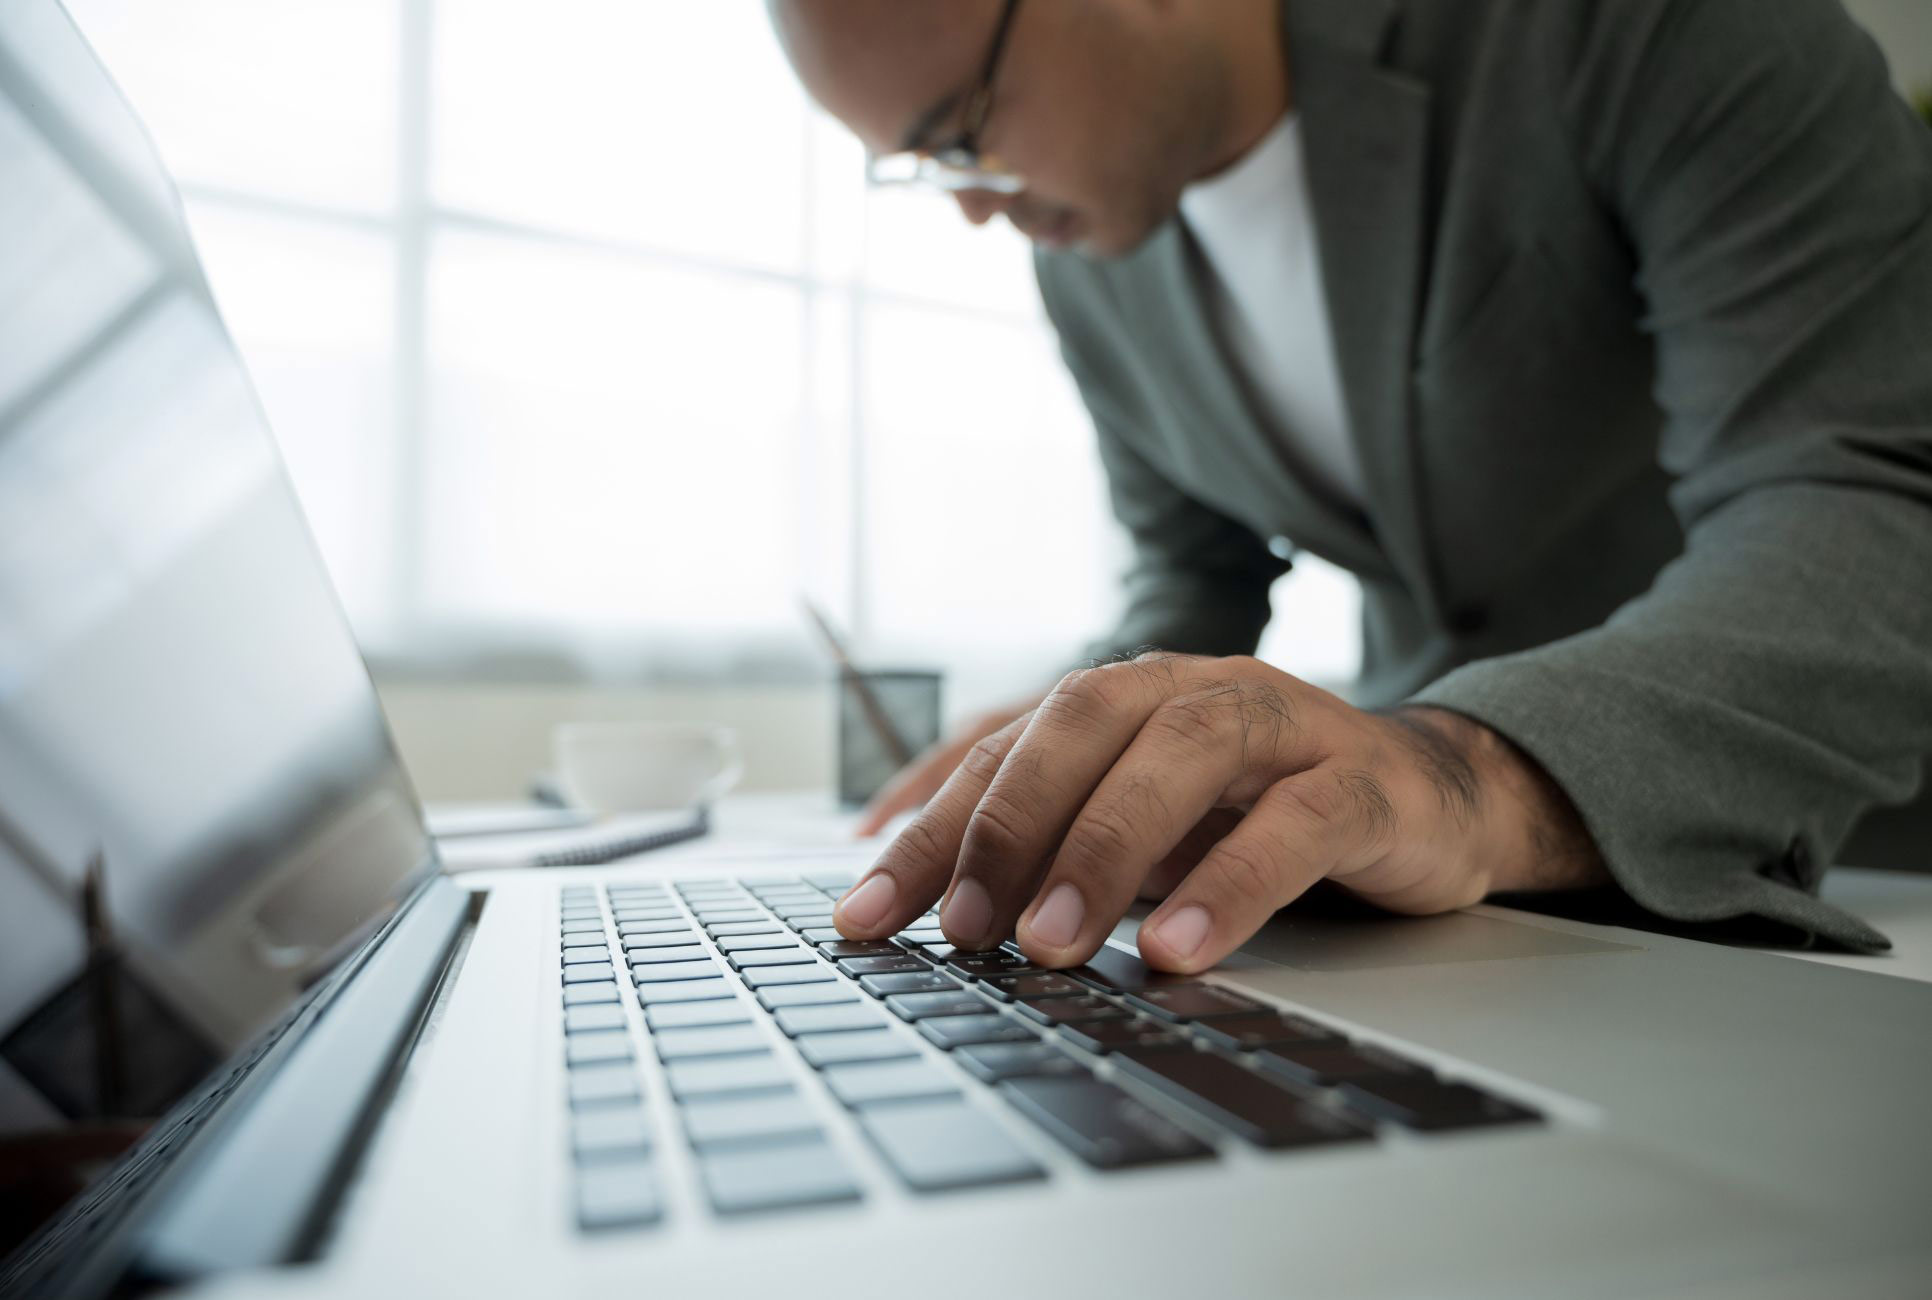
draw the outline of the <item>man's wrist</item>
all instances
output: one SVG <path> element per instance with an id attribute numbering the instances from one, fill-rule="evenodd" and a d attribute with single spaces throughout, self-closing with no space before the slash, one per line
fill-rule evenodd
<path id="1" fill-rule="evenodd" d="M 1578 889 L 1609 883 L 1613 879 L 1572 801 L 1541 766 L 1501 734 L 1465 715 L 1428 705 L 1405 705 L 1394 711 L 1401 720 L 1427 729 L 1462 760 L 1475 789 L 1466 828 L 1465 868 L 1484 883 L 1483 893 Z"/>

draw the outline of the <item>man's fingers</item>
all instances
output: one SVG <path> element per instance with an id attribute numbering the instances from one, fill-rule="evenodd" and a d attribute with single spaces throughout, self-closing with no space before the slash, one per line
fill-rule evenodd
<path id="1" fill-rule="evenodd" d="M 1144 959 L 1159 969 L 1194 973 L 1215 965 L 1247 939 L 1274 913 L 1333 871 L 1385 853 L 1396 829 L 1393 807 L 1377 779 L 1368 773 L 1319 767 L 1285 779 L 1266 789 L 1237 827 L 1222 839 L 1142 926 L 1137 944 Z"/>
<path id="2" fill-rule="evenodd" d="M 871 870 L 835 906 L 834 923 L 847 938 L 868 939 L 896 933 L 941 895 L 952 875 L 972 812 L 1026 723 L 1019 719 L 973 744 L 927 806 L 888 847 Z"/>
<path id="3" fill-rule="evenodd" d="M 1034 902 L 1021 916 L 1015 934 L 1025 955 L 1042 965 L 1065 966 L 1082 963 L 1098 949 L 1151 872 L 1199 823 L 1243 770 L 1242 720 L 1224 706 L 1223 691 L 1213 690 L 1164 699 L 1094 790 L 1063 839 Z"/>
<path id="4" fill-rule="evenodd" d="M 974 810 L 962 838 L 954 886 L 939 914 L 947 939 L 966 948 L 988 947 L 1010 934 L 1022 909 L 1034 898 L 1036 884 L 1056 848 L 1093 791 L 1131 741 L 1162 696 L 1155 669 L 1136 661 L 1069 674 L 1034 713 Z"/>

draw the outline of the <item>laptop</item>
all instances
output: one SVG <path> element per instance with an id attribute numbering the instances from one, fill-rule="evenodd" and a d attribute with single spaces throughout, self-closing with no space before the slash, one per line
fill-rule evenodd
<path id="1" fill-rule="evenodd" d="M 1424 920 L 1291 908 L 1216 972 L 1176 981 L 1136 960 L 1131 917 L 1088 967 L 1038 971 L 1014 951 L 954 952 L 927 916 L 889 943 L 849 944 L 831 928 L 831 907 L 864 859 L 647 855 L 606 866 L 445 875 L 240 363 L 210 302 L 170 185 L 132 115 L 53 0 L 16 0 L 0 8 L 0 964 L 0 1114 L 14 1131 L 161 1113 L 145 1137 L 0 1268 L 5 1295 L 975 1295 L 1815 1296 L 1925 1294 L 1932 1286 L 1931 987 L 1867 972 L 1490 907 Z"/>

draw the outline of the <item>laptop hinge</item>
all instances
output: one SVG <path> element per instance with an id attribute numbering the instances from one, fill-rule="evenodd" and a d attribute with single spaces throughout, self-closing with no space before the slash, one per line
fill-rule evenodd
<path id="1" fill-rule="evenodd" d="M 219 1144 L 190 1170 L 148 1228 L 137 1251 L 136 1274 L 168 1283 L 236 1269 L 269 1267 L 292 1260 L 319 1233 L 388 1084 L 412 1042 L 468 915 L 469 895 L 444 878 L 429 883 L 303 1036 L 278 1071 L 223 1130 Z"/>

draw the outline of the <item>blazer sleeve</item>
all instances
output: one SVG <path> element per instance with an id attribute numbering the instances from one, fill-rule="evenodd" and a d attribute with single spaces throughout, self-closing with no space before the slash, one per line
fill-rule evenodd
<path id="1" fill-rule="evenodd" d="M 1821 874 L 1863 810 L 1911 797 L 1932 747 L 1932 136 L 1891 91 L 1881 56 L 1833 0 L 1643 0 L 1590 7 L 1556 65 L 1565 68 L 1564 119 L 1587 175 L 1631 242 L 1657 363 L 1656 398 L 1666 416 L 1660 451 L 1687 549 L 1601 627 L 1531 651 L 1478 662 L 1451 673 L 1414 697 L 1484 721 L 1533 756 L 1572 798 L 1620 885 L 1644 908 L 1679 921 L 1765 917 L 1856 950 L 1889 947 L 1882 934 L 1815 897 Z"/>
<path id="2" fill-rule="evenodd" d="M 1069 290 L 1057 283 L 1052 254 L 1037 259 L 1043 301 L 1060 338 L 1061 351 L 1093 421 L 1113 512 L 1127 533 L 1132 557 L 1124 579 L 1125 609 L 1115 628 L 1083 649 L 1084 659 L 1101 660 L 1155 648 L 1188 654 L 1229 655 L 1253 653 L 1270 616 L 1269 590 L 1273 581 L 1291 567 L 1255 531 L 1184 492 L 1138 448 L 1145 445 L 1129 397 L 1102 375 L 1122 373 L 1127 367 L 1100 364 L 1099 349 L 1108 346 L 1080 310 L 1078 300 L 1101 289 L 1087 284 Z"/>

